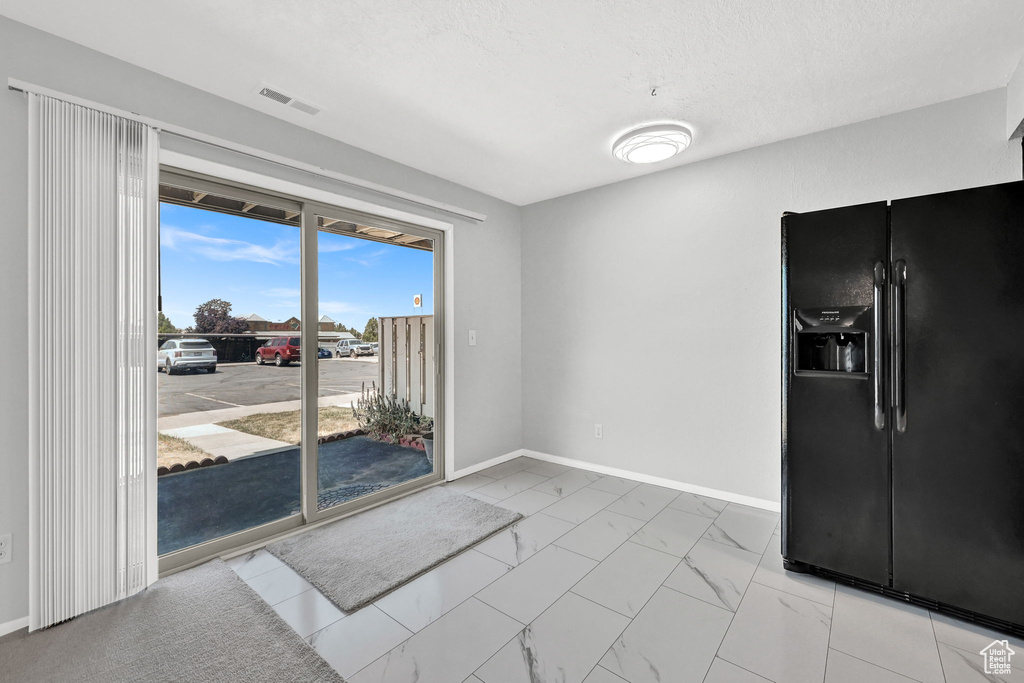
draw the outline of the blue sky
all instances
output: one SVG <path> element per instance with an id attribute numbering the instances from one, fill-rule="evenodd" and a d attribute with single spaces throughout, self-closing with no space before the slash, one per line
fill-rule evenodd
<path id="1" fill-rule="evenodd" d="M 216 297 L 230 302 L 234 316 L 256 313 L 273 322 L 300 316 L 300 245 L 299 228 L 194 208 L 161 203 L 161 284 L 164 312 L 174 325 L 182 329 L 194 323 L 192 315 L 198 305 Z M 433 313 L 432 278 L 432 256 L 430 252 L 322 232 L 318 233 L 320 313 L 361 332 L 370 317 Z M 413 295 L 423 294 L 423 311 L 413 309 Z"/>

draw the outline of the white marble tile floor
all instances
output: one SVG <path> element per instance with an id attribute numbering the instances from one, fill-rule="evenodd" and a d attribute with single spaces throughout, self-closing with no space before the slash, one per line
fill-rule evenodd
<path id="1" fill-rule="evenodd" d="M 263 550 L 228 560 L 228 564 L 337 670 L 353 683 L 635 683 L 681 681 L 703 683 L 841 683 L 867 681 L 910 683 L 1024 680 L 1024 668 L 1003 677 L 984 676 L 979 650 L 993 640 L 1007 638 L 1024 665 L 1023 640 L 813 576 L 788 573 L 782 567 L 777 513 L 521 457 L 447 484 L 449 488 L 519 512 L 526 518 L 352 614 L 341 612 L 294 571 Z"/>

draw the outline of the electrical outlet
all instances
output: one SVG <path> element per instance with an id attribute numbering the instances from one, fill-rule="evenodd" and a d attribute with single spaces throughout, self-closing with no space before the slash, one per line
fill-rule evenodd
<path id="1" fill-rule="evenodd" d="M 476 334 L 476 330 L 468 330 L 468 340 L 469 346 L 475 346 L 477 341 Z"/>
<path id="2" fill-rule="evenodd" d="M 594 424 L 594 434 L 595 438 L 603 438 L 603 426 L 600 424 Z"/>
<path id="3" fill-rule="evenodd" d="M 12 543 L 12 535 L 9 533 L 0 535 L 0 564 L 11 562 L 11 557 L 12 551 L 11 547 Z"/>

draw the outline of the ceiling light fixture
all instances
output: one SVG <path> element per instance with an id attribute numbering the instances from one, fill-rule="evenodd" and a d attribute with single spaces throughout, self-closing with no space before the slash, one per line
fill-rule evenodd
<path id="1" fill-rule="evenodd" d="M 690 129 L 678 124 L 655 124 L 631 131 L 622 136 L 613 144 L 612 151 L 615 157 L 625 162 L 638 164 L 662 161 L 680 153 L 688 147 L 692 140 L 692 133 Z"/>

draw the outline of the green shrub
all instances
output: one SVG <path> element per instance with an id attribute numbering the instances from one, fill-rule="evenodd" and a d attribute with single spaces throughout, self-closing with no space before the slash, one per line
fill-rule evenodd
<path id="1" fill-rule="evenodd" d="M 418 432 L 433 425 L 432 421 L 416 414 L 410 409 L 407 401 L 398 399 L 396 395 L 385 395 L 375 385 L 368 390 L 364 383 L 361 396 L 351 407 L 361 429 L 365 430 L 370 437 L 389 443 L 395 443 L 404 435 Z"/>

